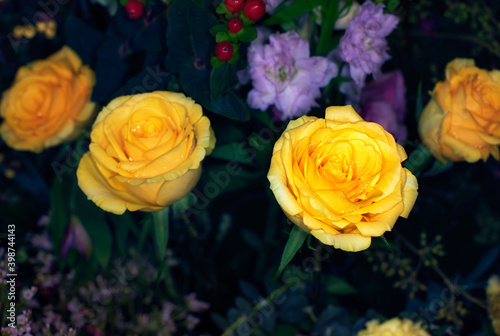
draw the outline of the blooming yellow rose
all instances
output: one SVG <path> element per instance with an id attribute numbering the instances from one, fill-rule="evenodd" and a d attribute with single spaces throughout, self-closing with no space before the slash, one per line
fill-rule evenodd
<path id="1" fill-rule="evenodd" d="M 431 336 L 428 332 L 422 328 L 420 323 L 415 323 L 408 319 L 393 318 L 381 324 L 380 325 L 378 320 L 372 320 L 366 323 L 366 328 L 358 333 L 358 336 Z"/>
<path id="2" fill-rule="evenodd" d="M 417 197 L 417 180 L 411 172 L 401 166 L 401 162 L 407 158 L 405 150 L 395 142 L 394 138 L 378 124 L 364 121 L 351 106 L 326 108 L 326 119 L 307 116 L 291 121 L 287 128 L 275 144 L 268 178 L 277 201 L 289 219 L 305 231 L 312 234 L 323 243 L 347 251 L 359 251 L 368 248 L 371 243 L 371 237 L 380 236 L 386 231 L 390 231 L 399 217 L 407 217 Z"/>
<path id="3" fill-rule="evenodd" d="M 489 72 L 475 67 L 473 59 L 456 59 L 446 65 L 446 81 L 437 83 L 432 93 L 432 99 L 424 109 L 419 122 L 419 133 L 425 145 L 436 158 L 443 162 L 447 159 L 454 161 L 476 162 L 480 159 L 486 160 L 490 154 L 496 159 L 500 158 L 498 146 L 500 142 L 500 71 L 494 70 Z"/>
<path id="4" fill-rule="evenodd" d="M 111 101 L 98 115 L 92 129 L 89 150 L 82 158 L 77 171 L 78 183 L 85 195 L 103 209 L 116 214 L 122 214 L 127 210 L 157 211 L 181 199 L 197 184 L 201 173 L 201 161 L 211 152 L 215 145 L 215 138 L 208 118 L 203 116 L 201 106 L 180 93 L 157 91 L 155 92 L 119 97 Z"/>
<path id="5" fill-rule="evenodd" d="M 28 150 L 38 153 L 45 149 L 76 138 L 89 123 L 95 110 L 95 104 L 90 101 L 92 90 L 95 83 L 95 73 L 87 66 L 83 65 L 79 56 L 71 49 L 65 46 L 59 51 L 44 60 L 38 60 L 20 68 L 11 87 L 3 93 L 0 109 L 0 115 L 5 119 L 0 128 L 0 135 L 9 146 L 17 150 Z"/>

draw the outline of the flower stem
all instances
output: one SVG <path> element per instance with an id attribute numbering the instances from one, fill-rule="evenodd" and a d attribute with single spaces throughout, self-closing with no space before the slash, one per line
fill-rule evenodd
<path id="1" fill-rule="evenodd" d="M 467 299 L 478 306 L 487 310 L 487 305 L 481 300 L 471 295 L 461 288 L 453 283 L 449 277 L 434 263 L 429 260 L 426 254 L 421 253 L 413 244 L 400 234 L 397 232 L 395 232 L 396 236 L 414 253 L 423 261 L 428 261 L 430 266 L 443 280 L 446 285 L 453 294 L 457 293 L 464 296 Z"/>
<path id="2" fill-rule="evenodd" d="M 257 312 L 263 308 L 279 295 L 295 285 L 299 284 L 299 280 L 293 281 L 282 286 L 277 289 L 270 294 L 265 299 L 261 301 L 256 305 L 253 308 L 250 314 L 240 316 L 230 327 L 225 330 L 222 336 L 229 336 L 232 332 L 238 328 L 238 326 L 247 321 L 249 315 Z"/>
<path id="3" fill-rule="evenodd" d="M 335 47 L 332 43 L 332 34 L 334 26 L 339 14 L 338 12 L 339 0 L 334 0 L 329 3 L 330 4 L 323 6 L 327 8 L 322 14 L 322 23 L 320 35 L 318 44 L 316 50 L 316 55 L 321 56 L 326 56 L 329 51 Z"/>

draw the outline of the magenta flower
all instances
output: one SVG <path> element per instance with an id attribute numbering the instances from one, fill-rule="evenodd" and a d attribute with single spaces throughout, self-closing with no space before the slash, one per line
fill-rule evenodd
<path id="1" fill-rule="evenodd" d="M 397 16 L 389 14 L 383 14 L 384 4 L 375 5 L 371 1 L 367 1 L 358 8 L 356 15 L 352 18 L 346 31 L 339 44 L 339 54 L 342 59 L 349 64 L 349 68 L 351 76 L 359 88 L 362 87 L 367 75 L 372 74 L 376 80 L 381 74 L 381 65 L 391 57 L 387 54 L 388 45 L 385 37 L 390 34 L 397 25 L 399 21 Z"/>
<path id="2" fill-rule="evenodd" d="M 270 43 L 264 45 L 252 43 L 248 50 L 249 75 L 252 81 L 253 89 L 248 93 L 247 101 L 250 107 L 264 111 L 270 106 L 274 106 L 278 118 L 284 120 L 300 116 L 309 112 L 311 108 L 318 105 L 315 100 L 321 96 L 320 88 L 328 84 L 332 78 L 338 74 L 338 68 L 336 64 L 324 57 L 310 57 L 308 41 L 303 41 L 295 31 L 290 31 L 282 34 L 277 33 L 269 37 Z"/>
<path id="3" fill-rule="evenodd" d="M 405 97 L 406 91 L 403 75 L 399 69 L 385 74 L 377 80 L 368 83 L 361 91 L 360 104 L 358 111 L 366 121 L 375 122 L 383 126 L 385 130 L 392 134 L 396 138 L 398 142 L 403 143 L 407 137 L 407 129 L 404 123 L 406 112 L 406 101 Z"/>

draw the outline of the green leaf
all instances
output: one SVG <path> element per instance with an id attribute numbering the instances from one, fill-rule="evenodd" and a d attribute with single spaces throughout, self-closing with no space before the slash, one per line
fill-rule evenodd
<path id="1" fill-rule="evenodd" d="M 152 215 L 147 215 L 144 219 L 140 221 L 141 230 L 139 235 L 138 248 L 139 253 L 143 252 L 142 251 L 148 235 L 150 227 L 152 223 Z"/>
<path id="2" fill-rule="evenodd" d="M 384 244 L 385 248 L 386 248 L 393 253 L 394 253 L 394 250 L 391 245 L 383 235 L 381 236 L 380 237 L 380 238 Z"/>
<path id="3" fill-rule="evenodd" d="M 316 51 L 316 56 L 326 56 L 330 50 L 335 47 L 332 35 L 335 23 L 338 17 L 339 13 L 338 9 L 340 0 L 332 0 L 323 9 L 322 13 L 323 17 L 320 35 Z"/>
<path id="4" fill-rule="evenodd" d="M 79 218 L 83 226 L 88 233 L 92 242 L 93 252 L 93 256 L 104 270 L 109 263 L 112 251 L 112 242 L 113 240 L 111 231 L 105 217 L 105 212 L 98 207 L 91 201 L 87 200 L 86 195 L 79 189 L 74 191 L 71 203 L 74 205 L 72 211 L 75 216 Z"/>
<path id="5" fill-rule="evenodd" d="M 153 239 L 155 243 L 155 249 L 157 257 L 159 261 L 163 261 L 165 254 L 167 246 L 169 233 L 169 216 L 170 208 L 169 206 L 161 210 L 153 213 Z"/>
<path id="6" fill-rule="evenodd" d="M 230 38 L 228 33 L 224 31 L 220 31 L 216 33 L 216 42 L 219 43 L 225 41 L 230 41 Z"/>
<path id="7" fill-rule="evenodd" d="M 252 248 L 257 251 L 260 251 L 262 247 L 262 240 L 257 234 L 250 230 L 245 228 L 244 227 L 241 231 L 242 236 L 243 240 L 244 241 Z"/>
<path id="8" fill-rule="evenodd" d="M 215 36 L 218 32 L 225 31 L 227 31 L 227 25 L 225 24 L 218 24 L 210 28 L 210 33 Z"/>
<path id="9" fill-rule="evenodd" d="M 210 104 L 210 73 L 209 66 L 207 65 L 202 68 L 198 69 L 193 67 L 189 67 L 182 70 L 179 77 L 179 83 L 186 95 L 190 97 L 196 101 L 202 104 L 207 108 L 207 104 Z"/>
<path id="10" fill-rule="evenodd" d="M 229 161 L 238 162 L 246 164 L 250 164 L 254 159 L 255 155 L 250 155 L 254 152 L 249 150 L 245 143 L 238 142 L 231 143 L 216 147 L 211 154 L 211 157 Z"/>
<path id="11" fill-rule="evenodd" d="M 238 61 L 240 56 L 238 50 L 235 50 L 233 51 L 233 55 L 232 59 L 230 59 L 227 63 L 230 65 L 235 65 Z"/>
<path id="12" fill-rule="evenodd" d="M 326 282 L 325 280 L 324 288 L 327 293 L 333 295 L 349 295 L 357 293 L 357 290 L 351 285 L 343 278 L 335 276 L 325 276 Z"/>
<path id="13" fill-rule="evenodd" d="M 128 65 L 125 56 L 121 54 L 121 49 L 127 42 L 125 38 L 107 38 L 96 51 L 97 63 L 95 68 L 96 78 L 96 83 L 92 95 L 92 100 L 97 102 L 104 101 L 109 101 L 110 96 L 120 87 L 128 69 Z"/>
<path id="14" fill-rule="evenodd" d="M 65 41 L 67 41 L 67 45 L 73 49 L 81 58 L 83 63 L 88 65 L 94 68 L 95 64 L 95 58 L 96 50 L 105 38 L 105 35 L 96 29 L 87 25 L 81 20 L 70 15 L 66 20 L 64 25 Z"/>
<path id="15" fill-rule="evenodd" d="M 59 180 L 55 179 L 50 192 L 50 220 L 48 225 L 48 229 L 55 246 L 55 250 L 59 252 L 61 242 L 69 219 L 68 208 L 68 200 L 67 196 L 70 192 L 72 185 L 65 180 Z"/>
<path id="16" fill-rule="evenodd" d="M 216 100 L 224 90 L 228 87 L 230 83 L 235 81 L 236 77 L 236 67 L 225 63 L 219 67 L 212 70 L 210 76 L 210 94 L 211 100 Z"/>
<path id="17" fill-rule="evenodd" d="M 264 171 L 251 171 L 241 166 L 243 165 L 229 161 L 224 164 L 214 164 L 206 167 L 198 185 L 196 190 L 199 190 L 195 194 L 198 198 L 200 203 L 208 206 L 211 200 L 217 198 L 220 194 L 245 188 L 252 184 L 261 183 L 265 177 Z"/>
<path id="18" fill-rule="evenodd" d="M 300 331 L 292 326 L 292 325 L 287 324 L 283 324 L 281 323 L 280 325 L 279 323 L 273 331 L 273 335 L 276 336 L 285 336 L 296 335 L 300 334 Z"/>
<path id="19" fill-rule="evenodd" d="M 208 9 L 198 6 L 191 0 L 184 0 L 180 1 L 174 1 L 169 8 L 167 16 L 168 25 L 167 30 L 167 44 L 168 50 L 165 62 L 167 69 L 173 72 L 179 72 L 183 67 L 192 68 L 195 60 L 202 60 L 208 62 L 214 46 L 214 40 L 210 33 L 210 29 L 217 23 L 217 19 Z"/>
<path id="20" fill-rule="evenodd" d="M 221 3 L 216 9 L 216 13 L 219 14 L 225 14 L 227 12 L 227 8 L 224 3 Z"/>
<path id="21" fill-rule="evenodd" d="M 248 121 L 250 118 L 250 112 L 246 103 L 239 98 L 232 90 L 226 94 L 221 96 L 217 99 L 205 105 L 206 108 L 215 113 L 224 116 L 233 120 L 242 121 Z"/>
<path id="22" fill-rule="evenodd" d="M 127 238 L 130 228 L 135 228 L 135 231 L 133 234 L 136 235 L 137 229 L 135 227 L 135 224 L 130 216 L 127 212 L 122 215 L 118 216 L 113 214 L 108 214 L 114 227 L 115 239 L 117 246 L 119 252 L 122 257 L 127 257 L 129 244 Z"/>
<path id="23" fill-rule="evenodd" d="M 309 233 L 307 233 L 297 226 L 294 226 L 291 232 L 288 240 L 284 249 L 279 267 L 276 273 L 271 280 L 271 283 L 275 281 L 279 277 L 281 273 L 287 265 L 292 259 L 296 253 L 303 244 Z"/>
<path id="24" fill-rule="evenodd" d="M 452 161 L 447 160 L 444 163 L 438 160 L 435 160 L 431 168 L 424 173 L 423 176 L 428 177 L 435 176 L 444 172 L 452 168 L 454 164 Z"/>
<path id="25" fill-rule="evenodd" d="M 312 239 L 312 235 L 309 235 L 307 238 L 307 245 L 310 250 L 316 251 L 317 249 L 312 246 L 311 243 Z"/>
<path id="26" fill-rule="evenodd" d="M 164 33 L 166 29 L 166 24 L 164 15 L 158 19 L 155 20 L 144 28 L 138 31 L 133 40 L 134 45 L 139 49 L 154 52 L 163 52 L 166 45 L 166 37 Z"/>
<path id="27" fill-rule="evenodd" d="M 214 69 L 218 68 L 224 65 L 225 63 L 226 62 L 219 60 L 216 56 L 212 56 L 214 57 L 211 57 L 211 64 Z"/>
<path id="28" fill-rule="evenodd" d="M 293 20 L 298 17 L 310 11 L 316 7 L 325 5 L 329 1 L 325 0 L 297 0 L 292 2 L 289 6 L 285 7 L 281 10 L 276 12 L 273 16 L 265 21 L 264 24 L 268 25 L 272 25 L 279 24 Z"/>
<path id="29" fill-rule="evenodd" d="M 395 10 L 398 6 L 399 4 L 399 0 L 389 0 L 387 6 L 388 10 L 391 12 Z"/>
<path id="30" fill-rule="evenodd" d="M 249 43 L 256 39 L 257 37 L 257 32 L 256 28 L 251 26 L 246 26 L 248 27 L 243 27 L 237 34 L 238 38 L 241 42 L 248 43 Z"/>

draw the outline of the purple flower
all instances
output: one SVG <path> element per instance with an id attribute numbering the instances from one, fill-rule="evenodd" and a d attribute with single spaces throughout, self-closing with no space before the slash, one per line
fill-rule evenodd
<path id="1" fill-rule="evenodd" d="M 406 111 L 406 101 L 405 97 L 406 91 L 403 75 L 399 69 L 385 74 L 377 80 L 371 82 L 366 85 L 361 92 L 360 103 L 358 110 L 360 114 L 366 121 L 375 122 L 384 127 L 384 129 L 390 133 L 402 144 L 407 138 L 407 130 L 404 123 Z"/>
<path id="2" fill-rule="evenodd" d="M 387 52 L 388 47 L 385 37 L 390 34 L 397 25 L 399 21 L 397 16 L 389 14 L 383 14 L 384 4 L 375 5 L 369 0 L 359 7 L 357 13 L 350 22 L 343 37 L 341 38 L 339 46 L 339 54 L 342 59 L 349 64 L 350 73 L 358 87 L 363 87 L 367 74 L 372 74 L 376 80 L 381 74 L 381 65 L 390 58 Z"/>
<path id="3" fill-rule="evenodd" d="M 270 43 L 265 45 L 252 43 L 248 51 L 249 73 L 252 80 L 253 89 L 248 94 L 247 101 L 250 107 L 264 111 L 269 107 L 273 105 L 279 113 L 279 118 L 283 120 L 293 118 L 307 113 L 313 106 L 318 106 L 315 99 L 321 96 L 320 88 L 328 84 L 331 79 L 337 75 L 338 71 L 337 65 L 324 57 L 310 57 L 308 42 L 302 40 L 294 30 L 281 34 L 277 33 L 269 37 Z"/>
<path id="4" fill-rule="evenodd" d="M 92 244 L 89 236 L 87 232 L 77 217 L 73 216 L 72 215 L 70 223 L 67 228 L 62 244 L 61 249 L 61 255 L 63 258 L 68 254 L 69 249 L 74 248 L 83 256 L 88 259 L 92 251 Z"/>

